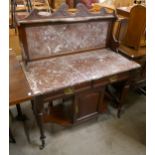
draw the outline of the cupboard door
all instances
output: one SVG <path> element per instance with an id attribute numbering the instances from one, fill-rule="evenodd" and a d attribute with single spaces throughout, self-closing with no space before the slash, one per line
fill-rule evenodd
<path id="1" fill-rule="evenodd" d="M 101 90 L 92 90 L 82 93 L 79 94 L 75 96 L 75 106 L 76 118 L 77 122 L 79 120 L 86 119 L 90 117 L 90 118 L 97 115 L 101 110 L 99 109 L 102 107 L 103 101 L 103 91 Z"/>

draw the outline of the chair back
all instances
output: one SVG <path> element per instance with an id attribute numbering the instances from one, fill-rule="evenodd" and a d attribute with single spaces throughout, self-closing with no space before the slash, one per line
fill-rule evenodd
<path id="1" fill-rule="evenodd" d="M 141 5 L 137 5 L 133 7 L 130 12 L 130 15 L 128 23 L 127 31 L 123 40 L 123 44 L 128 45 L 126 46 L 132 47 L 136 49 L 140 49 L 139 48 L 141 45 L 141 41 L 142 37 L 144 38 L 146 27 L 146 7 Z"/>

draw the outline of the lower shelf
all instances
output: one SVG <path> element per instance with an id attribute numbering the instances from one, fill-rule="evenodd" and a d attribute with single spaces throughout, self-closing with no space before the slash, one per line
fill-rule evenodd
<path id="1" fill-rule="evenodd" d="M 68 126 L 72 125 L 72 120 L 70 116 L 69 115 L 69 110 L 64 111 L 66 110 L 64 109 L 63 105 L 59 105 L 55 107 L 50 109 L 50 114 L 44 114 L 44 123 L 51 122 L 59 124 L 63 126 Z"/>

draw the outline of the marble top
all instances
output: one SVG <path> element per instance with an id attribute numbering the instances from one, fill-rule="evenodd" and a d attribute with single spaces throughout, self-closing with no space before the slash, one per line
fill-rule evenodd
<path id="1" fill-rule="evenodd" d="M 95 50 L 87 52 L 69 55 L 58 57 L 41 60 L 37 61 L 33 61 L 29 63 L 25 69 L 23 65 L 23 68 L 26 76 L 29 83 L 31 89 L 34 95 L 47 93 L 48 92 L 52 92 L 76 85 L 95 80 L 103 78 L 109 76 L 127 71 L 129 71 L 140 67 L 140 65 L 135 62 L 131 60 L 129 60 L 121 55 L 112 51 L 111 49 L 105 48 L 106 49 Z"/>

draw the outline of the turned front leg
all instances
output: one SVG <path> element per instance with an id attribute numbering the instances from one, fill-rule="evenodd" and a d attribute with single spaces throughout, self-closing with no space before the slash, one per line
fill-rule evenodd
<path id="1" fill-rule="evenodd" d="M 34 104 L 34 108 L 36 120 L 40 131 L 40 136 L 41 144 L 40 149 L 43 149 L 45 146 L 45 138 L 46 138 L 44 133 L 43 122 L 43 113 L 44 109 L 43 104 L 41 97 L 37 96 L 36 98 L 35 96 Z"/>
<path id="2" fill-rule="evenodd" d="M 37 115 L 36 113 L 36 118 L 38 126 L 39 126 L 40 132 L 40 136 L 41 144 L 40 149 L 43 149 L 45 146 L 45 138 L 46 138 L 44 133 L 43 122 L 43 113 L 38 113 Z"/>

